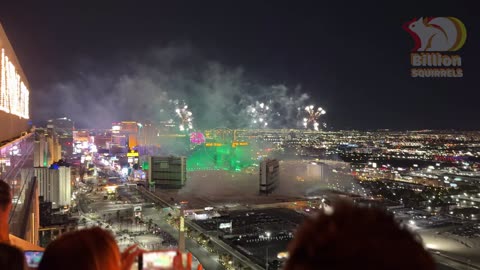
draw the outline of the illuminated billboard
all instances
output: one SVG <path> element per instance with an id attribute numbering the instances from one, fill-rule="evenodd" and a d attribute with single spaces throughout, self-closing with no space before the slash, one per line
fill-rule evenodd
<path id="1" fill-rule="evenodd" d="M 120 123 L 112 123 L 112 133 L 119 133 L 121 129 Z"/>
<path id="2" fill-rule="evenodd" d="M 22 136 L 29 129 L 28 125 L 30 117 L 29 105 L 31 96 L 30 93 L 28 81 L 18 60 L 4 30 L 0 24 L 0 128 L 0 141 L 7 140 Z"/>
<path id="3" fill-rule="evenodd" d="M 250 144 L 247 142 L 233 142 L 232 145 L 232 147 L 243 146 L 247 146 Z"/>
<path id="4" fill-rule="evenodd" d="M 220 147 L 224 144 L 220 143 L 205 143 L 205 146 L 208 147 Z"/>
<path id="5" fill-rule="evenodd" d="M 129 151 L 131 152 L 127 153 L 127 157 L 138 157 L 139 155 L 139 153 L 134 151 Z"/>
<path id="6" fill-rule="evenodd" d="M 8 57 L 5 52 L 5 48 L 1 48 L 0 84 L 0 110 L 25 119 L 29 119 L 29 91 L 17 70 L 15 66 Z"/>

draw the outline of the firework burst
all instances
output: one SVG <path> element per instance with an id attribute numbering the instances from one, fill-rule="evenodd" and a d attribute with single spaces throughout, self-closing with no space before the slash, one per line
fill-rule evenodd
<path id="1" fill-rule="evenodd" d="M 271 100 L 267 103 L 256 101 L 255 104 L 249 105 L 247 108 L 247 112 L 251 119 L 251 124 L 249 125 L 253 128 L 265 128 L 269 127 L 270 124 L 274 117 L 280 114 L 273 112 L 272 104 Z"/>
<path id="2" fill-rule="evenodd" d="M 180 105 L 178 101 L 176 99 L 175 101 L 171 101 L 175 106 L 175 112 L 176 116 L 179 120 L 178 126 L 179 126 L 180 131 L 188 131 L 193 129 L 193 123 L 192 125 L 193 116 L 192 112 L 188 109 L 188 105 L 184 103 Z"/>
<path id="3" fill-rule="evenodd" d="M 309 129 L 307 128 L 312 128 L 318 132 L 319 128 L 320 124 L 319 124 L 318 120 L 322 115 L 326 114 L 326 112 L 323 108 L 319 107 L 315 111 L 315 107 L 314 105 L 310 105 L 310 106 L 305 107 L 305 112 L 306 110 L 307 117 L 303 118 L 303 124 L 304 128 Z"/>

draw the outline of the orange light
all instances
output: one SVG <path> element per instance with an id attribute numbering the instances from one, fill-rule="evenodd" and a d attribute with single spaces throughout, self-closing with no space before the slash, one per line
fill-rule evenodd
<path id="1" fill-rule="evenodd" d="M 215 147 L 219 147 L 223 145 L 224 144 L 218 143 L 206 143 L 205 146 L 208 147 L 213 147 L 211 146 Z"/>

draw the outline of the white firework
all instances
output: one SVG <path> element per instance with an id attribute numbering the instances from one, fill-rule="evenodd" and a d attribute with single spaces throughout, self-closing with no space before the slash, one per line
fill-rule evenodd
<path id="1" fill-rule="evenodd" d="M 252 118 L 250 126 L 253 128 L 265 128 L 269 126 L 271 121 L 273 120 L 273 116 L 279 114 L 273 112 L 271 104 L 271 100 L 267 103 L 256 101 L 255 104 L 250 105 L 247 107 L 247 111 L 248 115 Z"/>
<path id="2" fill-rule="evenodd" d="M 179 123 L 179 127 L 180 131 L 187 131 L 193 129 L 193 123 L 192 125 L 193 116 L 192 112 L 188 110 L 188 105 L 184 104 L 182 105 L 184 106 L 178 106 L 178 102 L 179 101 L 175 102 L 177 106 L 175 110 L 175 112 L 180 121 Z"/>
<path id="3" fill-rule="evenodd" d="M 315 111 L 315 105 L 305 106 L 305 110 L 307 114 L 307 117 L 303 118 L 303 124 L 304 128 L 309 129 L 307 128 L 312 128 L 316 131 L 320 130 L 319 129 L 320 124 L 319 124 L 318 120 L 322 115 L 326 114 L 326 112 L 323 108 L 319 107 Z"/>

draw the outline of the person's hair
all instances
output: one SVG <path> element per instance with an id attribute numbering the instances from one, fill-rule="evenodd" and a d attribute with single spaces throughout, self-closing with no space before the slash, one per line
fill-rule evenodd
<path id="1" fill-rule="evenodd" d="M 46 249 L 39 265 L 38 270 L 102 270 L 115 270 L 120 269 L 121 259 L 119 249 L 112 235 L 108 232 L 99 228 L 93 228 L 67 233 L 61 236 L 49 244 Z"/>
<path id="2" fill-rule="evenodd" d="M 10 185 L 6 182 L 2 180 L 0 180 L 0 211 L 5 211 L 8 205 L 10 205 L 12 201 L 12 197 Z"/>
<path id="3" fill-rule="evenodd" d="M 19 270 L 23 270 L 27 269 L 27 267 L 23 251 L 13 246 L 7 244 L 1 243 L 0 244 L 0 269 Z"/>
<path id="4" fill-rule="evenodd" d="M 401 228 L 392 215 L 378 208 L 371 208 L 359 207 L 347 202 L 338 202 L 333 205 L 332 211 L 322 212 L 314 218 L 307 218 L 303 224 L 299 226 L 294 238 L 288 248 L 288 258 L 284 270 L 336 269 L 349 270 L 358 268 L 374 270 L 381 269 L 398 270 L 403 269 L 420 269 L 427 270 L 436 268 L 431 256 L 406 228 Z"/>

